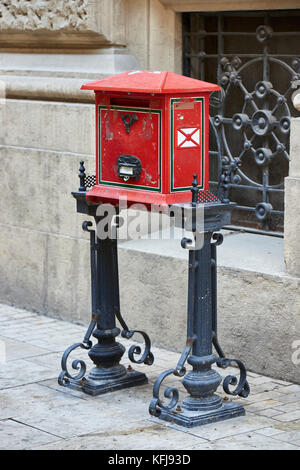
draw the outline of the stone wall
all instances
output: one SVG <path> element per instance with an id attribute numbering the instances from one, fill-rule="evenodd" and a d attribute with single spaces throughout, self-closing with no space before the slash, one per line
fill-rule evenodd
<path id="1" fill-rule="evenodd" d="M 134 69 L 147 68 L 180 71 L 180 25 L 176 14 L 162 5 L 159 0 L 69 0 L 65 1 L 43 0 L 14 0 L 0 4 L 0 150 L 3 172 L 3 189 L 0 205 L 1 248 L 0 253 L 0 300 L 52 315 L 60 315 L 78 321 L 86 322 L 89 315 L 89 254 L 87 238 L 80 228 L 84 218 L 76 213 L 76 204 L 70 193 L 79 186 L 77 175 L 80 160 L 84 160 L 88 173 L 93 173 L 95 162 L 94 93 L 80 90 L 82 83 Z"/>
<path id="2" fill-rule="evenodd" d="M 250 370 L 274 377 L 300 383 L 300 367 L 292 362 L 293 342 L 299 340 L 300 324 L 300 298 L 299 294 L 300 279 L 277 273 L 272 275 L 256 270 L 247 270 L 218 264 L 218 336 L 223 349 L 227 356 L 241 359 Z M 152 253 L 121 246 L 119 252 L 121 300 L 122 314 L 131 328 L 142 329 L 148 332 L 154 344 L 180 352 L 184 349 L 186 334 L 187 289 L 188 266 L 187 259 L 183 259 L 178 241 L 178 253 L 174 256 L 166 256 L 162 253 Z M 227 241 L 225 236 L 224 244 L 219 249 L 226 250 Z M 248 249 L 243 255 L 250 256 L 251 250 Z"/>
<path id="3" fill-rule="evenodd" d="M 292 275 L 300 277 L 300 239 L 299 235 L 300 213 L 300 117 L 292 120 L 291 130 L 290 153 L 290 160 L 289 177 L 285 178 L 285 225 L 284 229 L 285 233 L 285 260 L 287 271 Z"/>

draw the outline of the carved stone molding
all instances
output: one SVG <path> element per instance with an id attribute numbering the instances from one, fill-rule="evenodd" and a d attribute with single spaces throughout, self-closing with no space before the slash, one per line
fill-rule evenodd
<path id="1" fill-rule="evenodd" d="M 62 1 L 50 0 L 21 0 L 11 0 L 9 1 L 2 1 L 0 5 L 1 25 L 1 30 L 22 30 L 33 31 L 45 29 L 51 31 L 65 30 L 78 31 L 87 29 L 87 8 L 88 0 L 66 0 Z"/>
<path id="2" fill-rule="evenodd" d="M 78 47 L 82 46 L 93 47 L 100 47 L 104 45 L 125 45 L 125 0 L 6 0 L 2 0 L 0 4 L 0 33 L 1 47 Z"/>

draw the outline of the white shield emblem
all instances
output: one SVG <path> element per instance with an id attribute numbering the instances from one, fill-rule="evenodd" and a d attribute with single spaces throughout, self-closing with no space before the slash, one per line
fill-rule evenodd
<path id="1" fill-rule="evenodd" d="M 183 128 L 185 129 L 181 129 L 177 130 L 177 147 L 180 148 L 191 148 L 200 147 L 200 129 L 196 128 Z"/>

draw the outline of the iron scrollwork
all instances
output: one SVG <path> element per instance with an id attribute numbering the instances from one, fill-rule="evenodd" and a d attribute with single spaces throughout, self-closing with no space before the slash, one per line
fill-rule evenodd
<path id="1" fill-rule="evenodd" d="M 175 373 L 175 369 L 170 369 L 163 372 L 157 379 L 154 385 L 153 390 L 153 398 L 150 403 L 149 409 L 149 413 L 153 416 L 159 417 L 162 409 L 165 410 L 173 410 L 177 404 L 179 400 L 179 391 L 174 387 L 167 387 L 164 392 L 164 397 L 171 400 L 167 405 L 163 404 L 160 398 L 160 388 L 165 378 Z"/>
<path id="2" fill-rule="evenodd" d="M 133 345 L 129 348 L 128 352 L 128 356 L 131 362 L 140 364 L 143 363 L 147 365 L 152 365 L 154 361 L 154 357 L 151 351 L 151 342 L 149 336 L 145 332 L 137 330 L 130 330 L 128 331 L 124 330 L 120 333 L 122 337 L 128 339 L 132 338 L 135 333 L 141 334 L 144 340 L 145 346 L 142 354 L 142 348 L 138 345 Z M 136 355 L 140 355 L 142 356 L 138 359 L 135 358 Z"/>
<path id="3" fill-rule="evenodd" d="M 77 375 L 73 375 L 69 372 L 67 364 L 70 353 L 79 347 L 88 350 L 92 347 L 92 343 L 90 340 L 86 345 L 82 342 L 76 343 L 66 349 L 62 357 L 61 362 L 61 366 L 62 370 L 58 378 L 58 383 L 63 386 L 68 385 L 71 379 L 74 382 L 78 382 L 82 381 L 85 375 L 86 371 L 86 363 L 82 360 L 77 359 L 73 360 L 72 364 L 72 368 L 76 370 L 80 369 Z"/>
<path id="4" fill-rule="evenodd" d="M 225 369 L 234 363 L 236 364 L 239 369 L 240 374 L 239 379 L 234 375 L 230 375 L 226 376 L 223 380 L 223 388 L 224 392 L 230 395 L 235 396 L 239 396 L 245 398 L 249 395 L 250 391 L 250 387 L 247 381 L 247 372 L 245 366 L 242 361 L 235 359 L 230 358 L 226 358 L 224 353 L 219 343 L 217 338 L 216 331 L 214 331 L 212 340 L 216 351 L 219 357 L 216 362 L 217 366 L 223 369 Z M 237 386 L 232 390 L 230 390 L 229 386 Z"/>
<path id="5" fill-rule="evenodd" d="M 83 341 L 74 344 L 67 348 L 63 354 L 61 361 L 61 368 L 62 370 L 58 378 L 58 383 L 64 386 L 69 384 L 71 380 L 78 383 L 83 380 L 86 372 L 86 363 L 82 360 L 77 359 L 73 360 L 72 365 L 73 370 L 79 370 L 78 374 L 73 375 L 69 372 L 67 363 L 70 355 L 75 349 L 79 348 L 89 350 L 92 348 L 93 344 L 90 338 L 95 328 L 97 321 L 98 315 L 93 315 L 91 321 L 84 337 Z"/>
<path id="6" fill-rule="evenodd" d="M 194 342 L 197 336 L 192 337 L 187 339 L 186 346 L 179 360 L 175 369 L 170 369 L 160 374 L 155 383 L 153 389 L 153 398 L 150 404 L 149 409 L 149 413 L 154 416 L 158 417 L 161 413 L 162 410 L 171 411 L 175 408 L 178 403 L 179 399 L 179 392 L 177 388 L 173 387 L 167 387 L 164 392 L 164 397 L 170 400 L 168 404 L 164 404 L 160 398 L 160 388 L 163 382 L 168 376 L 173 375 L 179 377 L 183 377 L 186 373 L 185 363 L 191 351 Z"/>
<path id="7" fill-rule="evenodd" d="M 216 362 L 217 366 L 224 369 L 231 365 L 234 363 L 238 366 L 240 373 L 239 381 L 236 376 L 232 375 L 226 376 L 223 381 L 223 389 L 227 394 L 235 396 L 239 396 L 245 399 L 249 395 L 250 391 L 250 387 L 247 381 L 247 374 L 245 366 L 240 360 L 228 358 L 218 358 Z M 230 390 L 229 385 L 237 386 L 234 390 Z"/>
<path id="8" fill-rule="evenodd" d="M 128 352 L 128 356 L 131 362 L 139 364 L 143 363 L 147 365 L 152 365 L 154 361 L 154 357 L 151 351 L 151 341 L 149 337 L 145 332 L 138 330 L 129 330 L 119 310 L 117 310 L 115 314 L 123 329 L 121 333 L 122 338 L 131 339 L 136 332 L 142 335 L 145 345 L 142 353 L 142 348 L 138 345 L 133 345 L 129 348 Z M 134 356 L 140 355 L 138 359 Z"/>

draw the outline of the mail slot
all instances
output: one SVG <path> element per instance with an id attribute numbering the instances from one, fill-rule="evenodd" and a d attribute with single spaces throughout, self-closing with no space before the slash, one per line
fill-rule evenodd
<path id="1" fill-rule="evenodd" d="M 191 176 L 197 174 L 200 191 L 208 188 L 209 108 L 209 96 L 211 92 L 219 90 L 219 86 L 168 72 L 144 71 L 132 71 L 86 84 L 81 89 L 95 90 L 96 97 L 96 184 L 87 194 L 87 199 L 91 202 L 108 201 L 113 202 L 125 197 L 130 202 L 168 204 L 191 201 Z"/>
<path id="2" fill-rule="evenodd" d="M 120 155 L 122 156 L 118 157 L 117 163 L 118 167 L 118 176 L 124 180 L 126 183 L 131 177 L 133 181 L 137 181 L 139 179 L 142 167 L 140 160 L 136 157 L 131 155 Z"/>

